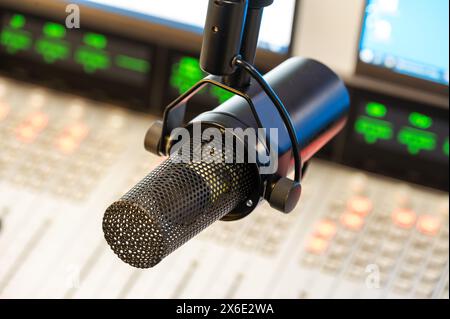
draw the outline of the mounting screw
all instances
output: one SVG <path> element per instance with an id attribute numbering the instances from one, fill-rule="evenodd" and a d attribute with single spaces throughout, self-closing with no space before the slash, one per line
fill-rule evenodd
<path id="1" fill-rule="evenodd" d="M 162 135 L 162 131 L 163 125 L 162 121 L 154 121 L 148 130 L 145 137 L 144 146 L 146 150 L 154 154 L 159 156 L 159 145 Z"/>

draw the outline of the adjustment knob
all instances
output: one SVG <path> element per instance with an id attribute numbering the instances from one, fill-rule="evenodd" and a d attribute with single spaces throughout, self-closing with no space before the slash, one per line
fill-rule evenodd
<path id="1" fill-rule="evenodd" d="M 249 3 L 249 8 L 254 9 L 258 9 L 263 8 L 269 6 L 273 4 L 274 0 L 250 0 Z"/>
<path id="2" fill-rule="evenodd" d="M 283 213 L 287 214 L 293 211 L 298 203 L 300 198 L 302 189 L 300 184 L 290 179 L 284 177 L 277 181 L 272 190 L 268 201 L 271 207 Z"/>

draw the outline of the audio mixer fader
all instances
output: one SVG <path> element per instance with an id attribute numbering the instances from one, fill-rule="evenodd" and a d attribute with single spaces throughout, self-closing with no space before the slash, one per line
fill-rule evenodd
<path id="1" fill-rule="evenodd" d="M 107 206 L 158 165 L 161 160 L 145 152 L 141 143 L 152 118 L 117 107 L 0 78 L 0 298 L 245 298 L 449 298 L 449 199 L 448 194 L 317 160 L 312 162 L 303 184 L 304 194 L 298 208 L 290 215 L 280 214 L 263 205 L 247 218 L 237 222 L 218 222 L 151 270 L 137 270 L 119 261 L 103 239 L 102 218 Z"/>

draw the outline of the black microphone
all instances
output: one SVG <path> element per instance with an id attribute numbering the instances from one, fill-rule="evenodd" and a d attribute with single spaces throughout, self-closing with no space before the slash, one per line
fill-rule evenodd
<path id="1" fill-rule="evenodd" d="M 217 220 L 235 220 L 248 216 L 265 198 L 276 209 L 286 212 L 292 211 L 300 194 L 299 188 L 291 194 L 290 185 L 284 177 L 293 170 L 293 145 L 285 124 L 265 93 L 257 90 L 253 93 L 253 108 L 246 100 L 236 96 L 213 110 L 199 115 L 186 126 L 192 131 L 195 124 L 202 123 L 204 128 L 215 127 L 225 134 L 228 128 L 275 128 L 279 131 L 276 143 L 277 157 L 277 171 L 270 174 L 260 172 L 260 164 L 247 161 L 243 163 L 237 160 L 240 155 L 236 151 L 237 147 L 218 147 L 209 141 L 190 141 L 189 153 L 183 152 L 181 146 L 163 163 L 106 210 L 103 222 L 103 229 L 106 240 L 116 254 L 125 262 L 137 268 L 151 268 L 179 247 Z M 344 127 L 349 109 L 349 94 L 342 80 L 329 68 L 313 59 L 291 58 L 267 74 L 264 78 L 283 102 L 292 122 L 301 152 L 302 161 L 306 162 Z M 199 161 L 193 160 L 197 151 L 207 155 Z M 235 142 L 251 147 L 239 137 L 235 135 Z M 260 153 L 259 146 L 256 146 L 252 151 Z M 153 144 L 149 136 L 146 143 Z M 272 137 L 267 133 L 268 142 Z"/>
<path id="2" fill-rule="evenodd" d="M 227 164 L 225 157 L 234 157 L 235 153 L 224 152 L 220 154 L 224 161 L 198 162 L 191 161 L 191 154 L 175 153 L 139 183 L 118 201 L 110 206 L 104 215 L 103 226 L 105 238 L 115 253 L 125 262 L 137 268 L 147 268 L 155 266 L 165 257 L 215 221 L 222 218 L 246 200 L 254 188 L 258 187 L 258 175 L 253 164 Z M 191 149 L 199 148 L 204 152 L 210 153 L 212 149 L 211 144 L 199 143 Z"/>

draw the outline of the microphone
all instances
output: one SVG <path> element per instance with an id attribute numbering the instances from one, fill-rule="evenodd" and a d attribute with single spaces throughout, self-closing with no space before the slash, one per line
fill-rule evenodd
<path id="1" fill-rule="evenodd" d="M 275 142 L 277 154 L 275 160 L 277 170 L 271 173 L 260 173 L 260 162 L 238 161 L 237 147 L 218 147 L 207 141 L 190 141 L 189 152 L 182 152 L 183 145 L 171 154 L 169 158 L 134 187 L 118 201 L 112 204 L 106 211 L 103 221 L 103 229 L 106 240 L 118 257 L 133 267 L 142 268 L 154 267 L 164 258 L 214 222 L 220 219 L 227 221 L 236 220 L 247 216 L 265 199 L 276 209 L 287 213 L 293 210 L 301 192 L 301 187 L 295 187 L 285 178 L 293 169 L 293 143 L 283 121 L 264 92 L 250 88 L 253 104 L 237 95 L 212 111 L 200 114 L 185 127 L 193 132 L 195 125 L 201 123 L 207 128 L 218 128 L 224 135 L 228 128 L 274 128 L 278 130 L 277 141 L 268 133 L 265 137 L 270 143 Z M 290 58 L 263 77 L 283 102 L 294 128 L 303 163 L 307 161 L 335 136 L 345 125 L 350 102 L 348 92 L 343 82 L 334 72 L 324 65 L 311 59 Z M 257 154 L 261 154 L 260 145 L 252 146 L 238 136 L 234 136 L 235 144 L 241 144 Z M 155 137 L 150 133 L 146 138 L 146 149 L 153 149 L 155 144 Z M 194 160 L 196 151 L 207 155 L 199 161 Z"/>

